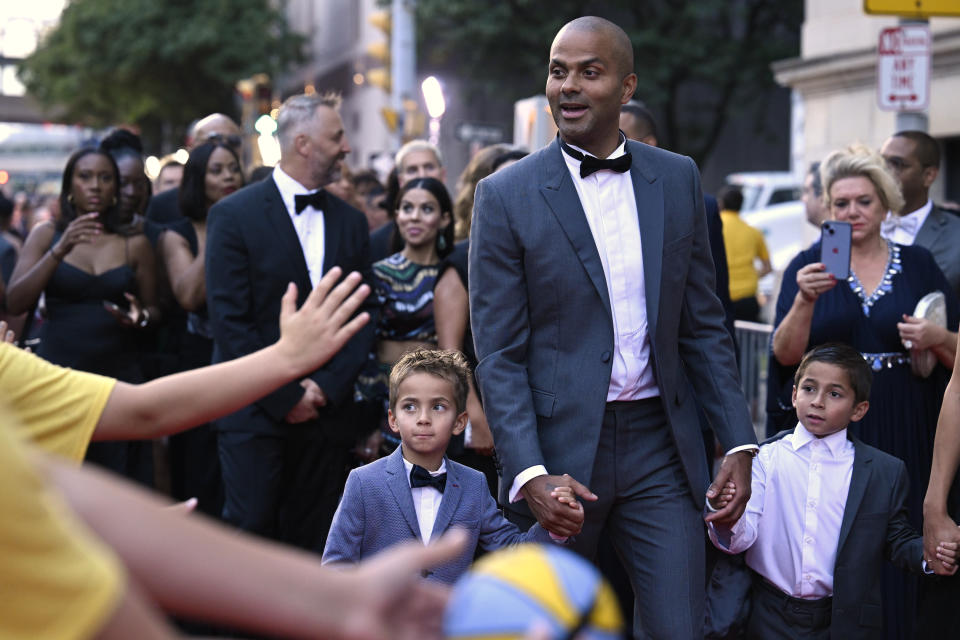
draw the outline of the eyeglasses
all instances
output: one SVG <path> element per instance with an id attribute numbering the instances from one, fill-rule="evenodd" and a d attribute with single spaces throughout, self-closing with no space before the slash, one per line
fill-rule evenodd
<path id="1" fill-rule="evenodd" d="M 242 148 L 243 140 L 240 135 L 225 135 L 218 133 L 212 133 L 202 142 L 209 142 L 226 145 L 237 151 Z"/>

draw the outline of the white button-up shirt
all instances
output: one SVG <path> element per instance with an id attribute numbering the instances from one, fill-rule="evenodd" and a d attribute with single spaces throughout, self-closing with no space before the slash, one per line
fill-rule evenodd
<path id="1" fill-rule="evenodd" d="M 411 487 L 411 493 L 423 544 L 427 545 L 430 541 L 436 518 L 444 495 L 434 487 L 419 487 L 415 488 Z M 414 465 L 404 457 L 403 460 L 408 486 L 411 484 L 410 476 Z M 439 468 L 435 471 L 428 471 L 433 477 L 446 473 L 445 460 L 442 460 Z"/>
<path id="2" fill-rule="evenodd" d="M 752 493 L 745 513 L 731 529 L 724 530 L 711 524 L 707 530 L 715 545 L 731 553 L 746 551 L 746 562 L 751 568 L 785 593 L 797 598 L 816 599 L 831 596 L 833 592 L 833 574 L 839 542 L 839 536 L 851 480 L 854 458 L 854 446 L 847 438 L 846 429 L 819 439 L 799 424 L 793 433 L 762 447 L 752 467 Z"/>
<path id="3" fill-rule="evenodd" d="M 272 176 L 277 186 L 284 204 L 290 217 L 302 248 L 312 285 L 316 286 L 323 275 L 323 264 L 325 252 L 325 223 L 324 212 L 311 206 L 307 206 L 300 214 L 296 214 L 295 203 L 295 196 L 310 194 L 320 190 L 309 190 L 293 178 L 287 174 L 278 165 L 274 168 Z"/>

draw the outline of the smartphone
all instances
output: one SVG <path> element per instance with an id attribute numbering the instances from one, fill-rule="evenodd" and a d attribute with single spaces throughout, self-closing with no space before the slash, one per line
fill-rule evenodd
<path id="1" fill-rule="evenodd" d="M 826 267 L 826 271 L 832 274 L 839 280 L 846 280 L 850 274 L 851 237 L 852 232 L 850 223 L 829 220 L 823 223 L 821 229 L 821 253 L 820 260 Z"/>

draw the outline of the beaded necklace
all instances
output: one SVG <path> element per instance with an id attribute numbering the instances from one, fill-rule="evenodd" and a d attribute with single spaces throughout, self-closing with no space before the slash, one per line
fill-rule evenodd
<path id="1" fill-rule="evenodd" d="M 900 255 L 900 245 L 888 242 L 888 259 L 883 277 L 880 283 L 872 293 L 867 297 L 864 287 L 852 269 L 847 281 L 852 291 L 857 295 L 861 302 L 861 308 L 864 316 L 869 317 L 872 306 L 887 293 L 893 290 L 892 283 L 893 277 L 902 271 L 902 267 Z"/>

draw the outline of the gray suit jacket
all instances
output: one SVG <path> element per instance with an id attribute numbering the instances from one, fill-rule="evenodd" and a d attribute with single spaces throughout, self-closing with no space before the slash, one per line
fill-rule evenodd
<path id="1" fill-rule="evenodd" d="M 610 303 L 601 260 L 558 141 L 478 183 L 470 247 L 470 310 L 479 363 L 477 374 L 502 467 L 501 502 L 518 472 L 542 463 L 551 474 L 567 473 L 589 486 L 611 372 L 614 341 Z M 714 273 L 698 172 L 692 159 L 628 140 L 627 149 L 633 156 L 631 172 L 639 219 L 651 357 L 663 405 L 695 500 L 701 507 L 709 480 L 695 404 L 689 391 L 694 389 L 722 445 L 728 448 L 757 442 L 740 386 L 732 342 L 724 326 L 723 310 L 714 290 Z"/>
<path id="2" fill-rule="evenodd" d="M 927 248 L 933 256 L 935 261 L 943 272 L 958 298 L 960 298 L 960 218 L 945 211 L 934 205 L 933 209 L 917 233 L 914 244 Z"/>
<path id="3" fill-rule="evenodd" d="M 357 563 L 387 548 L 402 542 L 421 539 L 419 525 L 401 452 L 400 447 L 391 455 L 351 471 L 328 536 L 321 563 Z M 504 518 L 489 491 L 485 477 L 482 473 L 446 459 L 447 483 L 431 535 L 432 541 L 454 526 L 467 530 L 470 540 L 462 556 L 435 569 L 428 577 L 444 583 L 453 583 L 469 568 L 478 546 L 486 550 L 495 550 L 505 546 L 525 542 L 551 542 L 549 534 L 537 523 L 526 534 Z"/>

